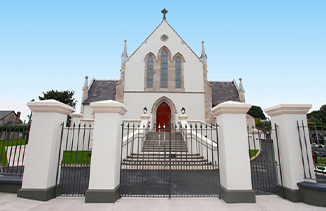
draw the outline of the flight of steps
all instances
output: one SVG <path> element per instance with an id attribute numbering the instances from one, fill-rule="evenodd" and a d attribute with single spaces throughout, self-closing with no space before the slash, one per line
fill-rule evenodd
<path id="1" fill-rule="evenodd" d="M 170 148 L 169 133 L 167 132 L 165 133 L 152 132 L 148 133 L 144 142 L 142 150 L 138 153 L 133 153 L 123 160 L 122 165 L 122 169 L 137 169 L 162 170 L 166 170 L 170 169 Z M 183 140 L 181 134 L 175 132 L 171 134 L 171 169 L 198 170 L 207 169 L 211 169 L 215 167 L 207 162 L 205 158 L 199 154 L 193 153 L 188 152 L 186 144 Z"/>

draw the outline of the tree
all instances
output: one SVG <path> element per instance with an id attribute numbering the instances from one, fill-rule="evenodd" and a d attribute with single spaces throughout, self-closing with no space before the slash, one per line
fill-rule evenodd
<path id="1" fill-rule="evenodd" d="M 51 91 L 43 92 L 43 96 L 44 97 L 40 96 L 39 97 L 40 100 L 53 99 L 63 103 L 71 106 L 75 108 L 76 104 L 77 104 L 77 100 L 74 99 L 73 96 L 75 93 L 74 91 L 66 90 L 59 91 L 57 90 L 49 90 Z"/>
<path id="2" fill-rule="evenodd" d="M 248 114 L 255 118 L 263 119 L 267 119 L 266 118 L 262 110 L 259 106 L 256 106 L 252 105 L 252 106 L 247 113 Z"/>
<path id="3" fill-rule="evenodd" d="M 320 112 L 326 115 L 326 104 L 324 105 L 322 105 L 320 109 Z"/>
<path id="4" fill-rule="evenodd" d="M 312 124 L 311 125 L 315 123 L 318 124 L 322 124 L 320 123 L 326 124 L 326 104 L 324 105 L 322 105 L 319 110 L 315 111 L 313 111 L 307 114 L 308 122 L 308 124 Z"/>
<path id="5" fill-rule="evenodd" d="M 255 118 L 255 120 L 256 128 L 266 132 L 270 132 L 271 128 L 272 128 L 271 125 L 271 121 L 267 119 L 268 120 L 261 120 L 257 118 Z"/>

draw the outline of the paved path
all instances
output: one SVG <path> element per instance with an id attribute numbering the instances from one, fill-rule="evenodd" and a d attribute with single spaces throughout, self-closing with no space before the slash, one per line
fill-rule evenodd
<path id="1" fill-rule="evenodd" d="M 47 202 L 43 202 L 19 198 L 16 197 L 16 194 L 0 193 L 0 210 L 35 211 L 57 210 L 82 211 L 87 210 L 100 211 L 104 210 L 109 211 L 144 211 L 148 210 L 155 211 L 171 211 L 169 210 L 185 211 L 218 210 L 218 211 L 259 210 L 267 211 L 271 210 L 282 211 L 287 211 L 292 210 L 299 211 L 310 210 L 308 211 L 321 210 L 326 210 L 326 208 L 312 206 L 302 203 L 293 203 L 274 195 L 266 196 L 256 196 L 257 203 L 253 204 L 228 204 L 216 198 L 175 198 L 171 199 L 159 198 L 138 198 L 126 197 L 122 198 L 113 204 L 84 204 L 84 198 L 78 198 L 58 197 Z"/>

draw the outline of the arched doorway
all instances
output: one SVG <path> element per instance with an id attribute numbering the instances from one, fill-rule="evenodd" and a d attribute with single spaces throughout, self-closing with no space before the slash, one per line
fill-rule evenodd
<path id="1" fill-rule="evenodd" d="M 163 126 L 164 124 L 167 132 L 169 128 L 169 116 L 171 116 L 171 110 L 168 104 L 164 102 L 162 103 L 161 103 L 157 109 L 156 114 L 156 127 L 158 130 L 158 127 L 163 128 Z"/>

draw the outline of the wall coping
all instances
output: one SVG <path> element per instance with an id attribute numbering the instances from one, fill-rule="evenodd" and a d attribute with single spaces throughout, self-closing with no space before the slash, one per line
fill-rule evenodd
<path id="1" fill-rule="evenodd" d="M 70 106 L 60 102 L 56 100 L 50 99 L 51 100 L 46 100 L 34 102 L 28 102 L 27 105 L 30 109 L 31 111 L 36 112 L 51 112 L 60 113 L 66 115 L 67 115 L 76 109 Z"/>
<path id="2" fill-rule="evenodd" d="M 146 114 L 141 114 L 140 117 L 142 120 L 145 119 L 143 120 L 150 119 L 150 115 Z"/>
<path id="3" fill-rule="evenodd" d="M 79 113 L 73 113 L 69 114 L 70 117 L 75 118 L 82 118 L 83 116 L 83 114 Z"/>
<path id="4" fill-rule="evenodd" d="M 82 122 L 94 122 L 94 119 L 88 118 L 83 118 L 79 120 Z"/>
<path id="5" fill-rule="evenodd" d="M 214 107 L 212 110 L 213 115 L 216 116 L 223 114 L 246 114 L 251 107 L 251 104 L 239 103 L 241 102 L 226 101 L 228 102 L 221 103 Z"/>
<path id="6" fill-rule="evenodd" d="M 179 120 L 187 120 L 188 119 L 188 115 L 180 115 L 178 116 Z"/>
<path id="7" fill-rule="evenodd" d="M 274 106 L 264 109 L 265 112 L 270 116 L 275 116 L 285 114 L 305 114 L 309 111 L 312 106 L 311 104 L 280 104 L 275 106 Z"/>
<path id="8" fill-rule="evenodd" d="M 91 103 L 90 102 L 90 107 L 93 109 L 94 113 L 118 113 L 122 115 L 123 115 L 127 112 L 127 108 L 121 103 L 116 101 L 110 100 L 106 101 L 102 101 Z"/>

